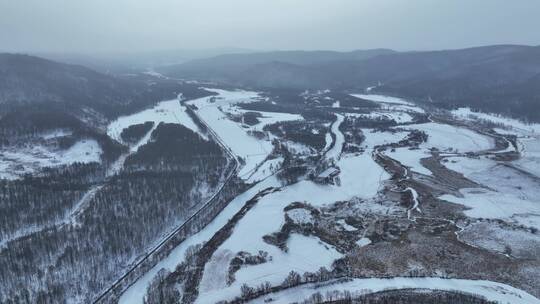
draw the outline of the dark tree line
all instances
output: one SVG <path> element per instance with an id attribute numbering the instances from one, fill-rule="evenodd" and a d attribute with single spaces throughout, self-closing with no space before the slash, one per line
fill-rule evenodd
<path id="1" fill-rule="evenodd" d="M 141 140 L 144 136 L 146 134 L 151 130 L 155 123 L 151 121 L 147 121 L 147 122 L 130 126 L 122 130 L 120 136 L 124 142 L 131 144 L 134 144 Z"/>
<path id="2" fill-rule="evenodd" d="M 346 291 L 336 291 L 338 290 L 324 293 L 316 293 L 302 303 L 307 304 L 331 303 L 334 304 L 431 304 L 435 303 L 440 304 L 494 304 L 498 302 L 489 301 L 481 296 L 457 292 L 441 291 L 436 290 L 424 292 L 413 290 L 397 290 L 385 291 L 356 296 L 354 292 Z"/>
<path id="3" fill-rule="evenodd" d="M 262 130 L 267 131 L 281 138 L 295 142 L 301 143 L 310 147 L 312 147 L 316 150 L 322 150 L 326 144 L 326 133 L 329 132 L 329 128 L 317 122 L 295 121 L 289 121 L 285 122 L 280 122 L 265 126 Z"/>

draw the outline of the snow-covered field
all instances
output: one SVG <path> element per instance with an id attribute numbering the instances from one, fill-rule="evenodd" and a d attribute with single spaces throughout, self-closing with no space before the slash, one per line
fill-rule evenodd
<path id="1" fill-rule="evenodd" d="M 408 112 L 417 113 L 424 113 L 426 111 L 412 103 L 400 98 L 388 96 L 373 94 L 351 94 L 351 96 L 360 98 L 371 101 L 376 102 L 381 104 L 381 109 L 382 109 L 390 113 Z"/>
<path id="2" fill-rule="evenodd" d="M 509 254 L 515 257 L 527 259 L 535 259 L 540 253 L 540 235 L 525 229 L 521 229 L 507 225 L 501 225 L 500 223 L 491 221 L 480 221 L 467 226 L 459 234 L 459 239 L 475 246 L 505 254 Z"/>
<path id="3" fill-rule="evenodd" d="M 176 99 L 173 100 L 163 101 L 152 108 L 130 115 L 122 116 L 110 123 L 107 129 L 107 134 L 112 138 L 120 142 L 123 142 L 120 136 L 122 130 L 132 125 L 141 124 L 150 121 L 154 122 L 154 129 L 160 123 L 170 123 L 181 124 L 191 129 L 196 132 L 200 132 L 193 121 L 185 111 L 185 107 Z"/>
<path id="4" fill-rule="evenodd" d="M 376 195 L 381 186 L 382 182 L 390 178 L 389 174 L 378 165 L 372 158 L 370 153 L 363 153 L 363 154 L 351 156 L 352 155 L 343 156 L 337 163 L 341 170 L 340 176 L 341 182 L 341 187 L 334 187 L 336 191 L 346 194 L 349 198 L 355 196 L 363 198 L 370 198 Z M 344 198 L 339 199 L 337 197 L 335 201 L 344 200 Z"/>
<path id="5" fill-rule="evenodd" d="M 429 152 L 425 149 L 415 149 L 411 150 L 408 148 L 396 148 L 395 151 L 388 150 L 384 152 L 384 154 L 398 161 L 403 165 L 408 167 L 412 170 L 422 174 L 429 175 L 433 174 L 428 169 L 421 165 L 420 160 L 430 156 Z M 368 149 L 372 149 L 376 146 L 385 144 L 396 143 L 406 138 L 409 132 L 385 132 L 375 131 L 371 129 L 362 129 L 365 139 L 362 146 Z"/>
<path id="6" fill-rule="evenodd" d="M 85 139 L 77 142 L 67 150 L 60 150 L 52 149 L 46 146 L 40 145 L 29 145 L 24 147 L 10 148 L 0 151 L 0 179 L 16 179 L 21 177 L 25 174 L 31 174 L 36 172 L 45 167 L 55 167 L 72 164 L 77 162 L 82 163 L 100 162 L 102 150 L 98 142 L 92 139 Z"/>
<path id="7" fill-rule="evenodd" d="M 188 102 L 198 107 L 197 112 L 200 116 L 218 135 L 232 150 L 234 154 L 242 158 L 246 162 L 239 174 L 240 177 L 246 179 L 253 173 L 258 164 L 262 163 L 271 152 L 273 148 L 270 140 L 260 140 L 246 133 L 250 128 L 244 129 L 241 124 L 233 121 L 228 118 L 226 113 L 234 113 L 240 111 L 234 106 L 237 104 L 251 102 L 259 97 L 258 93 L 246 91 L 228 91 L 216 89 L 206 89 L 219 94 L 213 103 L 210 98 L 203 98 Z M 297 115 L 261 112 L 263 116 L 260 123 L 253 128 L 261 130 L 264 124 L 287 120 L 295 120 L 299 118 Z"/>
<path id="8" fill-rule="evenodd" d="M 469 207 L 470 209 L 465 211 L 465 214 L 471 217 L 482 218 L 490 218 L 505 219 L 512 222 L 517 222 L 528 226 L 532 224 L 540 230 L 540 225 L 535 225 L 535 221 L 527 220 L 530 216 L 537 219 L 540 214 L 540 184 L 537 179 L 532 178 L 510 167 L 504 166 L 493 160 L 486 157 L 475 159 L 464 157 L 452 157 L 444 165 L 451 170 L 462 173 L 468 178 L 488 188 L 461 189 L 462 198 L 451 195 L 445 195 L 440 198 Z"/>
<path id="9" fill-rule="evenodd" d="M 246 243 L 241 241 L 235 244 L 227 242 L 215 253 L 210 262 L 206 264 L 205 273 L 200 285 L 200 293 L 196 303 L 215 303 L 227 299 L 231 300 L 240 294 L 240 287 L 245 283 L 251 286 L 256 286 L 268 281 L 273 285 L 280 284 L 287 276 L 291 270 L 301 273 L 317 271 L 321 267 L 330 268 L 333 261 L 342 255 L 329 245 L 323 243 L 316 238 L 293 234 L 287 242 L 288 252 L 284 253 L 276 247 L 265 243 L 265 246 L 256 246 L 252 249 L 263 248 L 272 256 L 272 260 L 262 264 L 241 268 L 235 275 L 236 281 L 228 287 L 225 279 L 228 273 L 228 267 L 224 267 L 223 261 L 229 264 L 234 254 L 230 255 L 228 260 L 224 261 L 220 257 L 227 253 L 235 253 L 240 251 L 258 252 L 246 247 Z"/>
<path id="10" fill-rule="evenodd" d="M 513 163 L 516 165 L 516 166 L 530 173 L 535 175 L 540 178 L 540 134 L 537 135 L 518 139 L 519 143 L 521 146 L 521 158 Z"/>
<path id="11" fill-rule="evenodd" d="M 405 129 L 416 129 L 424 132 L 428 134 L 428 140 L 419 147 L 429 149 L 433 147 L 440 151 L 467 152 L 487 150 L 493 148 L 494 144 L 493 140 L 491 138 L 475 132 L 468 129 L 445 124 L 435 123 L 430 123 L 410 125 L 404 126 Z"/>
<path id="12" fill-rule="evenodd" d="M 449 279 L 437 278 L 399 278 L 383 279 L 372 278 L 368 279 L 355 279 L 344 282 L 334 281 L 333 283 L 319 284 L 309 284 L 289 289 L 262 297 L 248 303 L 266 303 L 265 299 L 272 298 L 272 302 L 277 304 L 301 302 L 307 299 L 312 295 L 318 292 L 325 296 L 326 292 L 341 291 L 350 291 L 352 295 L 356 296 L 388 290 L 413 289 L 425 289 L 449 291 L 456 291 L 483 296 L 488 300 L 503 304 L 511 303 L 514 304 L 536 304 L 540 303 L 538 299 L 524 291 L 512 287 L 508 285 L 490 281 L 480 280 Z"/>
<path id="13" fill-rule="evenodd" d="M 252 208 L 236 226 L 233 235 L 217 250 L 209 263 L 207 263 L 201 284 L 201 291 L 198 303 L 212 303 L 216 301 L 234 297 L 240 293 L 240 288 L 243 283 L 256 284 L 267 281 L 277 284 L 282 282 L 292 269 L 300 273 L 307 271 L 316 271 L 322 266 L 330 267 L 331 263 L 341 256 L 335 249 L 315 238 L 296 235 L 292 235 L 287 244 L 289 249 L 286 253 L 263 241 L 262 236 L 278 231 L 284 222 L 285 216 L 282 208 L 295 201 L 305 201 L 315 206 L 319 206 L 355 197 L 370 198 L 376 195 L 382 181 L 389 178 L 388 174 L 373 161 L 369 153 L 343 157 L 337 162 L 341 169 L 341 187 L 328 185 L 319 185 L 307 180 L 285 187 L 280 191 L 266 195 Z M 250 198 L 257 192 L 267 187 L 281 185 L 274 177 L 270 177 L 238 197 L 211 223 L 201 232 L 182 243 L 165 259 L 144 276 L 123 295 L 120 303 L 141 303 L 146 287 L 158 271 L 162 268 L 172 269 L 182 261 L 186 248 L 190 245 L 196 244 L 208 239 Z M 257 254 L 260 250 L 268 252 L 273 261 L 258 265 L 241 268 L 236 274 L 236 282 L 229 286 L 225 285 L 223 279 L 228 267 L 224 267 L 237 252 L 242 251 Z"/>
<path id="14" fill-rule="evenodd" d="M 371 129 L 362 129 L 362 132 L 365 137 L 365 139 L 361 145 L 367 149 L 372 149 L 376 146 L 393 143 L 396 143 L 404 139 L 408 134 L 408 132 L 381 132 Z"/>
<path id="15" fill-rule="evenodd" d="M 264 179 L 271 175 L 278 170 L 279 170 L 284 159 L 282 157 L 278 157 L 278 158 L 270 160 L 265 161 L 262 165 L 260 165 L 254 173 L 250 176 L 249 177 L 247 181 L 249 183 L 253 183 Z"/>
<path id="16" fill-rule="evenodd" d="M 278 231 L 284 222 L 284 215 L 283 208 L 294 201 L 304 201 L 316 206 L 320 206 L 342 200 L 347 200 L 353 197 L 371 198 L 377 194 L 381 181 L 389 178 L 388 174 L 374 162 L 369 154 L 365 153 L 361 155 L 342 157 L 338 164 L 342 171 L 340 175 L 341 181 L 341 187 L 335 186 L 322 186 L 309 181 L 302 181 L 296 184 L 282 188 L 282 191 L 276 192 L 263 197 L 257 204 L 236 226 L 233 234 L 218 250 L 212 258 L 216 263 L 208 263 L 203 277 L 198 303 L 211 303 L 221 300 L 233 298 L 240 293 L 240 287 L 245 283 L 254 286 L 267 281 L 274 285 L 282 282 L 292 269 L 300 273 L 308 271 L 315 271 L 324 266 L 328 268 L 332 262 L 341 256 L 330 245 L 322 243 L 316 239 L 300 236 L 293 236 L 287 244 L 290 249 L 286 253 L 274 246 L 263 241 L 263 236 Z M 261 250 L 269 253 L 273 260 L 263 264 L 243 268 L 236 273 L 236 281 L 228 287 L 221 281 L 217 282 L 215 278 L 223 277 L 223 271 L 227 271 L 228 267 L 223 267 L 222 263 L 217 267 L 217 261 L 223 262 L 223 256 L 228 252 L 236 253 L 242 251 L 256 254 Z"/>
<path id="17" fill-rule="evenodd" d="M 420 161 L 422 158 L 426 158 L 432 156 L 427 150 L 423 149 L 410 149 L 405 147 L 403 148 L 398 148 L 393 151 L 385 151 L 384 153 L 388 156 L 398 161 L 403 165 L 410 168 L 412 171 L 426 175 L 432 175 L 432 172 L 423 166 Z"/>
<path id="18" fill-rule="evenodd" d="M 352 94 L 352 96 L 363 99 L 381 103 L 397 104 L 404 105 L 414 106 L 414 104 L 405 100 L 400 98 L 382 95 L 372 94 Z"/>
<path id="19" fill-rule="evenodd" d="M 382 181 L 388 179 L 389 175 L 373 161 L 369 153 L 341 157 L 336 164 L 342 169 L 340 174 L 341 186 L 325 185 L 319 185 L 307 180 L 282 188 L 281 191 L 272 193 L 262 198 L 244 217 L 236 226 L 234 232 L 215 253 L 211 260 L 206 266 L 201 285 L 201 291 L 197 303 L 211 303 L 221 300 L 235 298 L 240 292 L 240 287 L 244 284 L 255 286 L 267 281 L 274 285 L 279 284 L 283 281 L 291 270 L 301 273 L 308 271 L 315 271 L 322 267 L 329 267 L 333 261 L 341 256 L 332 246 L 323 243 L 315 238 L 296 235 L 292 235 L 287 244 L 289 250 L 285 253 L 275 246 L 264 242 L 263 236 L 279 231 L 284 222 L 284 215 L 283 208 L 292 202 L 301 201 L 306 202 L 315 206 L 320 206 L 342 200 L 347 200 L 354 197 L 369 198 L 377 195 Z M 228 264 L 235 254 L 241 251 L 245 251 L 254 254 L 260 251 L 266 251 L 273 259 L 263 264 L 241 268 L 236 274 L 236 281 L 228 287 L 223 279 L 229 267 L 223 267 L 223 263 Z M 344 137 L 338 127 L 344 117 L 340 115 L 332 127 L 332 132 L 336 133 L 337 138 Z M 336 148 L 331 157 L 340 157 L 342 142 Z M 302 219 L 308 219 L 305 215 Z M 298 214 L 292 216 L 297 218 Z"/>
<path id="20" fill-rule="evenodd" d="M 311 223 L 314 219 L 307 209 L 295 209 L 285 212 L 284 208 L 294 202 L 304 202 L 318 208 L 336 202 L 360 198 L 357 208 L 378 208 L 368 201 L 378 195 L 383 183 L 391 176 L 374 161 L 369 150 L 379 145 L 397 142 L 405 138 L 409 132 L 374 132 L 370 129 L 362 129 L 366 139 L 362 145 L 368 152 L 341 155 L 344 137 L 338 128 L 345 116 L 340 115 L 330 129 L 336 136 L 336 145 L 326 153 L 326 157 L 334 159 L 340 170 L 340 185 L 320 185 L 306 179 L 286 187 L 272 175 L 284 159 L 278 158 L 264 162 L 273 148 L 269 139 L 258 139 L 247 132 L 260 131 L 265 125 L 281 121 L 302 119 L 298 115 L 263 112 L 259 124 L 250 127 L 231 120 L 228 115 L 238 115 L 245 112 L 236 105 L 261 98 L 256 92 L 212 90 L 218 94 L 217 98 L 202 98 L 188 102 L 198 108 L 197 112 L 235 154 L 244 159 L 245 163 L 239 175 L 249 182 L 262 181 L 237 197 L 207 226 L 200 232 L 184 241 L 167 257 L 142 277 L 121 296 L 120 303 L 142 303 L 147 287 L 160 269 L 164 268 L 171 271 L 182 262 L 188 247 L 209 240 L 256 193 L 268 187 L 280 187 L 280 191 L 270 193 L 262 197 L 236 225 L 232 234 L 214 253 L 205 267 L 199 290 L 198 303 L 213 303 L 224 300 L 230 300 L 241 294 L 241 285 L 257 286 L 268 281 L 273 286 L 281 284 L 291 270 L 301 273 L 317 271 L 321 267 L 331 268 L 332 262 L 342 256 L 335 248 L 315 237 L 291 234 L 287 242 L 288 251 L 284 251 L 264 241 L 263 236 L 280 231 L 286 216 L 297 223 Z M 449 158 L 452 162 L 444 163 L 448 168 L 462 173 L 470 179 L 487 186 L 479 189 L 462 189 L 462 197 L 446 195 L 440 198 L 470 207 L 465 212 L 469 217 L 499 218 L 535 227 L 540 217 L 540 206 L 534 199 L 540 196 L 540 188 L 535 180 L 486 158 L 473 159 L 458 156 Z M 434 278 L 396 278 L 392 279 L 357 279 L 343 283 L 328 283 L 316 288 L 312 283 L 270 295 L 276 303 L 288 303 L 303 300 L 318 291 L 348 290 L 361 294 L 390 289 L 417 288 L 421 289 L 454 290 L 482 295 L 489 299 L 503 303 L 539 303 L 538 299 L 520 290 L 497 282 Z M 441 151 L 458 153 L 487 151 L 495 146 L 490 137 L 460 127 L 432 122 L 398 127 L 408 130 L 421 130 L 429 135 L 428 141 L 420 145 L 420 149 L 397 148 L 394 152 L 388 150 L 383 152 L 416 172 L 428 175 L 433 174 L 420 164 L 420 159 L 430 156 L 430 149 L 435 148 Z M 398 112 L 388 116 L 383 112 L 378 113 L 402 123 L 412 121 L 412 116 L 404 112 L 423 113 L 424 110 L 405 100 L 376 95 L 354 95 L 384 104 L 389 110 Z M 234 282 L 227 284 L 230 261 L 240 252 L 245 252 L 255 255 L 264 251 L 271 259 L 257 265 L 243 265 L 234 275 Z M 408 215 L 414 210 L 421 213 L 419 196 L 415 189 L 408 187 L 414 201 Z M 337 228 L 351 232 L 358 229 L 341 220 L 335 223 Z M 371 239 L 364 237 L 357 241 L 358 246 L 370 245 Z"/>
<path id="21" fill-rule="evenodd" d="M 456 153 L 488 150 L 494 146 L 494 141 L 490 138 L 467 129 L 439 123 L 427 123 L 423 124 L 408 125 L 398 127 L 408 130 L 417 130 L 424 131 L 428 136 L 428 140 L 420 145 L 418 149 L 400 148 L 396 148 L 395 151 L 388 150 L 383 152 L 388 156 L 398 161 L 403 165 L 408 167 L 415 172 L 427 175 L 432 175 L 431 171 L 426 168 L 421 164 L 420 160 L 431 156 L 430 149 L 435 148 L 441 151 L 452 152 Z M 382 132 L 369 129 L 362 129 L 365 139 L 362 145 L 366 148 L 372 148 L 378 145 L 396 143 L 407 137 L 408 132 Z"/>
<path id="22" fill-rule="evenodd" d="M 507 132 L 515 132 L 519 134 L 524 135 L 527 133 L 540 133 L 540 124 L 527 124 L 516 119 L 514 119 L 495 114 L 479 112 L 474 112 L 469 108 L 464 107 L 456 110 L 450 111 L 454 116 L 461 119 L 474 120 L 483 120 L 502 125 L 511 129 Z"/>
<path id="23" fill-rule="evenodd" d="M 486 121 L 501 125 L 494 130 L 500 134 L 507 134 L 516 135 L 518 138 L 518 144 L 520 147 L 521 158 L 513 163 L 525 171 L 540 177 L 540 124 L 527 124 L 521 121 L 495 114 L 470 111 L 472 110 L 468 108 L 460 108 L 451 112 L 456 118 L 475 121 L 474 120 Z"/>
<path id="24" fill-rule="evenodd" d="M 413 118 L 410 114 L 403 112 L 388 112 L 386 113 L 382 113 L 382 115 L 387 117 L 388 119 L 396 121 L 396 123 L 401 124 L 410 122 L 414 119 Z"/>

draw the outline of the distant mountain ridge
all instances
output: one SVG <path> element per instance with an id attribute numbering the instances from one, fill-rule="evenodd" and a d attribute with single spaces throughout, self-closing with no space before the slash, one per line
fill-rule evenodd
<path id="1" fill-rule="evenodd" d="M 386 49 L 375 49 L 371 50 L 346 52 L 328 51 L 280 51 L 221 55 L 209 58 L 190 61 L 182 64 L 162 67 L 157 69 L 164 74 L 182 78 L 192 78 L 223 82 L 239 85 L 253 85 L 265 87 L 273 87 L 272 83 L 288 82 L 277 75 L 273 77 L 273 73 L 289 74 L 293 77 L 291 85 L 277 85 L 281 87 L 301 87 L 310 86 L 311 82 L 322 84 L 327 81 L 327 77 L 322 77 L 321 70 L 310 68 L 322 64 L 346 60 L 355 61 L 364 60 L 375 56 L 394 53 L 394 51 Z"/>
<path id="2" fill-rule="evenodd" d="M 53 102 L 71 104 L 78 104 L 82 106 L 104 106 L 117 103 L 128 103 L 130 94 L 135 89 L 126 82 L 107 75 L 102 74 L 81 66 L 63 64 L 32 56 L 15 54 L 0 54 L 0 104 L 30 104 L 44 102 Z"/>
<path id="3" fill-rule="evenodd" d="M 61 63 L 28 55 L 0 53 L 0 114 L 16 108 L 38 104 L 46 104 L 52 106 L 61 106 L 75 112 L 88 109 L 98 112 L 108 119 L 152 104 L 158 101 L 175 98 L 177 94 L 182 92 L 186 95 L 199 93 L 197 86 L 160 79 L 148 79 L 141 76 L 121 77 L 100 73 L 82 66 Z"/>
<path id="4" fill-rule="evenodd" d="M 216 81 L 233 85 L 260 88 L 297 89 L 335 89 L 356 91 L 380 84 L 375 90 L 427 102 L 434 102 L 444 106 L 470 106 L 474 108 L 501 113 L 533 121 L 540 121 L 540 46 L 504 45 L 496 45 L 455 50 L 400 52 L 382 49 L 344 53 L 319 51 L 313 52 L 276 52 L 248 54 L 225 55 L 162 68 L 161 72 L 175 77 Z"/>

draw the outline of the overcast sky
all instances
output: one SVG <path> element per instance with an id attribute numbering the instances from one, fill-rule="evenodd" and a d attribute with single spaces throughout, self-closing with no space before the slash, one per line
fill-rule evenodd
<path id="1" fill-rule="evenodd" d="M 50 0 L 0 0 L 0 50 L 33 52 L 48 51 L 80 52 L 84 53 L 103 52 L 113 52 L 234 47 L 262 50 L 293 49 L 321 49 L 344 50 L 376 48 L 390 48 L 400 50 L 444 49 L 503 43 L 538 45 L 540 41 L 540 0 L 289 0 Z"/>

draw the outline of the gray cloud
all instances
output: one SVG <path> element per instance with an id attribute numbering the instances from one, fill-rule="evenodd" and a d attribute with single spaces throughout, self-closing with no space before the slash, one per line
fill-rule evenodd
<path id="1" fill-rule="evenodd" d="M 540 0 L 509 1 L 505 0 L 190 0 L 99 0 L 85 1 L 63 0 L 0 0 L 0 50 L 21 51 L 109 52 L 142 51 L 170 49 L 191 49 L 233 47 L 256 49 L 326 49 L 343 50 L 385 47 L 399 50 L 456 48 L 479 45 L 506 43 L 540 45 L 540 37 L 537 30 L 540 26 Z"/>

